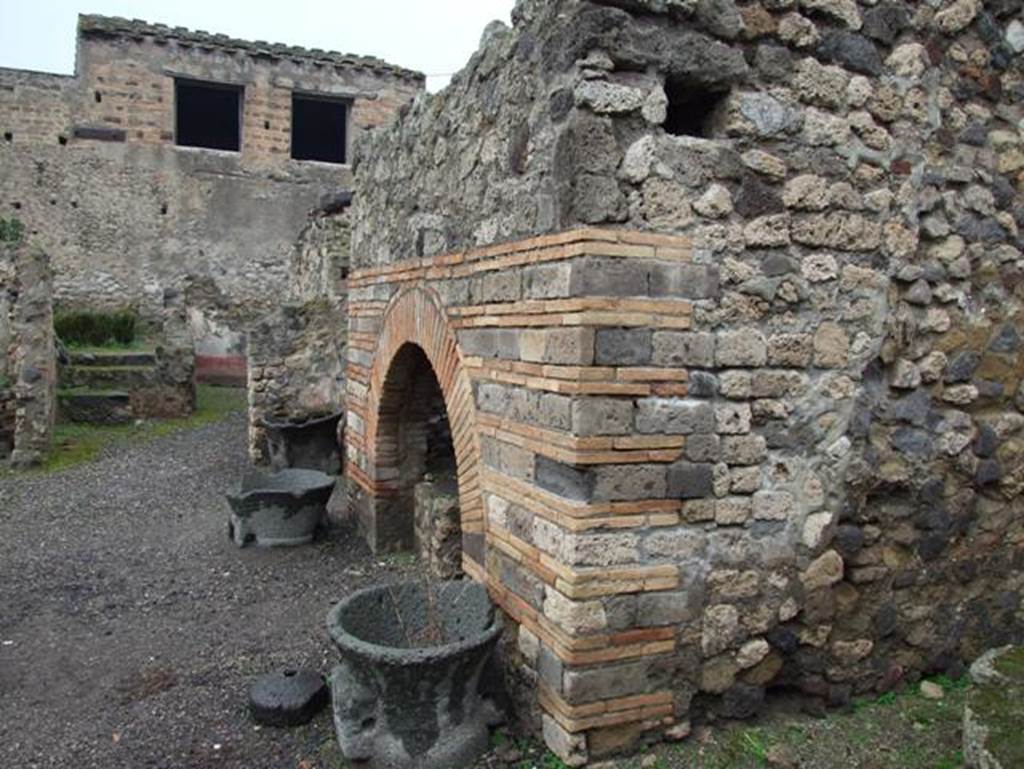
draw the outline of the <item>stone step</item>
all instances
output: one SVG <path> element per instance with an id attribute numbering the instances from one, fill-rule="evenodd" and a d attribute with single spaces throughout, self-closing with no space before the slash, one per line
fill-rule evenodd
<path id="1" fill-rule="evenodd" d="M 133 417 L 129 393 L 110 390 L 83 390 L 64 390 L 58 391 L 59 412 L 62 419 L 70 422 L 106 425 L 123 424 L 131 421 Z"/>
<path id="2" fill-rule="evenodd" d="M 155 366 L 157 362 L 155 351 L 70 351 L 71 365 L 87 367 L 142 366 Z"/>
<path id="3" fill-rule="evenodd" d="M 156 383 L 158 376 L 156 366 L 133 366 L 129 365 L 111 366 L 83 366 L 71 365 L 63 368 L 60 375 L 61 386 L 66 389 L 83 388 L 94 390 L 133 390 L 150 386 Z"/>

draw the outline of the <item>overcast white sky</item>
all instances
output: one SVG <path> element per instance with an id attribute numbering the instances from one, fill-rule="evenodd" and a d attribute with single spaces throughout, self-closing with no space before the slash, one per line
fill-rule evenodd
<path id="1" fill-rule="evenodd" d="M 0 66 L 69 74 L 73 72 L 75 28 L 78 12 L 114 15 L 223 34 L 250 40 L 261 40 L 373 56 L 432 75 L 447 75 L 458 71 L 476 49 L 484 26 L 494 18 L 508 22 L 514 0 L 274 0 L 250 0 L 246 2 L 223 0 L 0 0 Z M 433 91 L 447 83 L 446 77 L 429 77 L 428 88 Z"/>

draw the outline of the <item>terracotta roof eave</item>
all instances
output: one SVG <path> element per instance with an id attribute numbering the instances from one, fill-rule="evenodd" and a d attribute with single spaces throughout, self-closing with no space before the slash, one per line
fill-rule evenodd
<path id="1" fill-rule="evenodd" d="M 81 14 L 78 21 L 78 30 L 80 36 L 119 37 L 139 40 L 146 36 L 163 42 L 173 41 L 210 48 L 239 51 L 255 56 L 263 56 L 281 59 L 291 59 L 391 74 L 406 79 L 425 81 L 425 74 L 388 63 L 378 58 L 317 49 L 310 49 L 282 44 L 274 44 L 263 41 L 247 41 L 223 35 L 152 23 L 137 19 Z"/>

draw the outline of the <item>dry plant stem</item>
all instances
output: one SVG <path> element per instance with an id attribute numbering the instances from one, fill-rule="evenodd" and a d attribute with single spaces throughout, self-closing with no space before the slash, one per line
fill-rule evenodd
<path id="1" fill-rule="evenodd" d="M 402 631 L 407 648 L 414 648 L 439 645 L 444 641 L 443 629 L 437 606 L 437 595 L 429 578 L 423 578 L 424 587 L 427 604 L 426 611 L 426 621 L 420 633 L 413 633 L 403 617 L 400 608 L 400 604 L 394 592 L 394 586 L 389 586 L 388 591 L 394 607 L 396 618 Z"/>

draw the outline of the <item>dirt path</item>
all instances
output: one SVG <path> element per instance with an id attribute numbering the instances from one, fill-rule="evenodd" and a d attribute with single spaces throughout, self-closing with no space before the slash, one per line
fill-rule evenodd
<path id="1" fill-rule="evenodd" d="M 222 493 L 236 481 L 245 463 L 244 416 L 234 414 L 221 422 L 147 443 L 116 447 L 97 461 L 54 476 L 0 477 L 0 768 L 231 767 L 267 769 L 316 765 L 325 741 L 333 739 L 328 714 L 298 730 L 256 729 L 246 713 L 246 690 L 254 675 L 287 666 L 309 666 L 325 672 L 335 659 L 323 625 L 327 610 L 339 597 L 372 581 L 400 577 L 410 566 L 376 561 L 358 536 L 335 528 L 327 540 L 310 547 L 268 551 L 235 549 L 226 536 L 227 507 Z"/>

